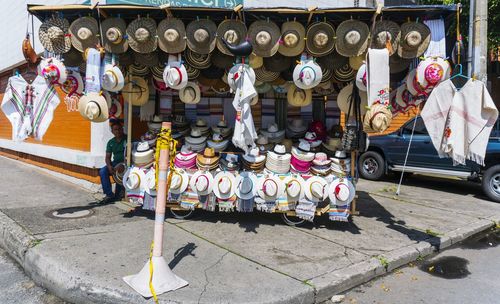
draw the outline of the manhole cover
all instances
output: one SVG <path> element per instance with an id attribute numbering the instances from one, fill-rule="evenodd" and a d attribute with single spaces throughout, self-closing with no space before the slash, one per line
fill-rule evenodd
<path id="1" fill-rule="evenodd" d="M 59 209 L 51 210 L 45 213 L 45 215 L 51 218 L 60 219 L 78 219 L 88 217 L 94 214 L 94 210 L 87 208 L 89 207 L 70 207 L 66 208 L 63 208 Z"/>

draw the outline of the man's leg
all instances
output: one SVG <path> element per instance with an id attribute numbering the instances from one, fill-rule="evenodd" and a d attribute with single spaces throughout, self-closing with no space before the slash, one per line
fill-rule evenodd
<path id="1" fill-rule="evenodd" d="M 110 175 L 107 167 L 105 166 L 99 170 L 99 173 L 103 192 L 106 196 L 106 198 L 112 198 L 113 196 L 113 194 L 110 179 Z"/>

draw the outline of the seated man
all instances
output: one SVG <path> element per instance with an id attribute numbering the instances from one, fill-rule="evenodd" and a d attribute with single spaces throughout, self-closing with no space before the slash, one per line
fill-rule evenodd
<path id="1" fill-rule="evenodd" d="M 126 137 L 124 134 L 123 128 L 120 122 L 116 121 L 111 123 L 111 130 L 114 136 L 113 138 L 108 141 L 106 149 L 106 156 L 105 158 L 106 166 L 102 167 L 99 171 L 102 187 L 105 197 L 102 202 L 111 202 L 117 199 L 121 198 L 123 187 L 117 184 L 115 189 L 115 193 L 113 194 L 110 178 L 110 175 L 114 174 L 114 167 L 119 163 L 124 161 L 124 152 L 126 144 Z"/>

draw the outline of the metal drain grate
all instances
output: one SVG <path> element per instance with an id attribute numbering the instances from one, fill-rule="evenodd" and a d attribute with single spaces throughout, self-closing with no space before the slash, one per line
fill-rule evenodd
<path id="1" fill-rule="evenodd" d="M 89 217 L 91 216 L 96 212 L 88 207 L 66 207 L 68 208 L 63 208 L 52 210 L 45 212 L 45 216 L 56 219 L 79 219 Z"/>

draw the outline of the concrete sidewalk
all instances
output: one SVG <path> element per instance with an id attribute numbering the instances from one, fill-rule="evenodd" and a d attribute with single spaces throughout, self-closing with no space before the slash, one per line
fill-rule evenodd
<path id="1" fill-rule="evenodd" d="M 418 258 L 423 257 L 494 225 L 500 220 L 500 205 L 483 199 L 477 186 L 469 183 L 422 177 L 414 177 L 405 182 L 399 197 L 394 197 L 394 181 L 378 182 L 360 181 L 358 189 L 360 215 L 355 217 L 352 223 L 332 223 L 326 218 L 316 219 L 315 223 L 299 228 L 285 226 L 278 215 L 257 213 L 249 214 L 223 214 L 200 212 L 192 219 L 182 221 L 168 218 L 165 228 L 165 257 L 175 273 L 189 282 L 189 286 L 160 296 L 161 303 L 320 303 L 332 296 Z M 130 214 L 112 205 L 99 205 L 91 192 L 15 161 L 0 157 L 0 195 L 4 198 L 0 203 L 0 243 L 23 267 L 36 282 L 61 298 L 74 303 L 151 303 L 152 299 L 144 299 L 125 284 L 121 277 L 139 272 L 147 260 L 153 229 L 153 213 L 145 212 Z M 90 210 L 91 216 L 78 219 L 57 219 L 50 217 L 53 210 L 68 207 L 79 207 L 83 210 Z"/>

